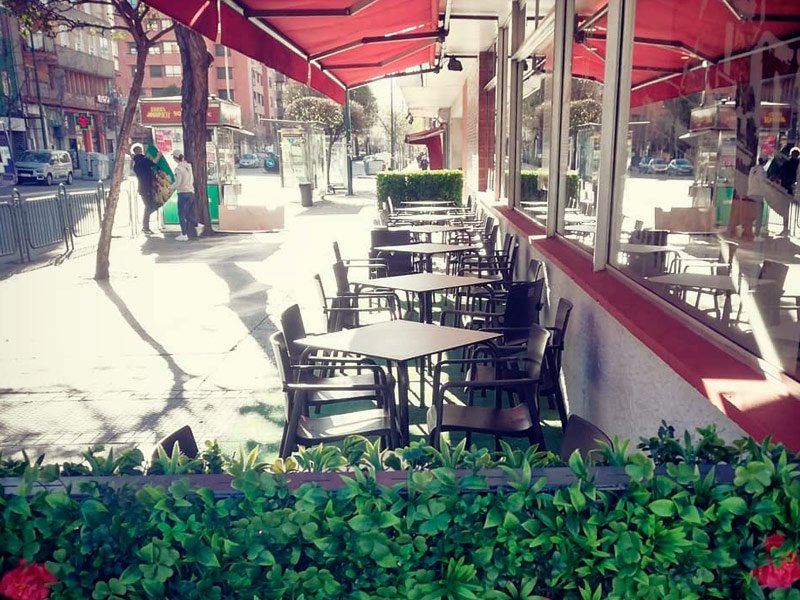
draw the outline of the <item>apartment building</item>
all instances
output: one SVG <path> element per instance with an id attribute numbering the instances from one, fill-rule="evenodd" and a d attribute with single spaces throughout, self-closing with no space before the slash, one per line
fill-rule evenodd
<path id="1" fill-rule="evenodd" d="M 236 136 L 239 153 L 254 150 L 272 143 L 272 127 L 264 120 L 277 114 L 278 85 L 274 72 L 255 60 L 207 40 L 207 48 L 213 59 L 209 72 L 209 94 L 240 104 L 242 111 L 242 126 L 246 133 Z M 180 95 L 183 74 L 179 49 L 173 32 L 168 32 L 150 51 L 144 76 L 142 98 L 173 96 Z M 121 39 L 119 49 L 119 69 L 117 73 L 117 87 L 121 90 L 130 89 L 136 68 L 136 45 L 131 41 Z M 159 27 L 169 27 L 172 21 L 165 19 L 159 23 Z"/>
<path id="2" fill-rule="evenodd" d="M 115 149 L 119 96 L 115 89 L 117 46 L 108 34 L 102 35 L 99 30 L 79 29 L 58 32 L 52 37 L 37 33 L 24 35 L 17 19 L 5 13 L 0 15 L 4 43 L 0 47 L 4 69 L 1 95 L 6 128 L 13 133 L 14 146 L 19 150 L 26 148 L 50 148 L 70 150 L 76 171 L 81 169 L 80 158 L 83 152 L 113 153 Z M 86 4 L 72 9 L 75 20 L 101 25 L 114 22 L 110 7 L 92 4 Z"/>

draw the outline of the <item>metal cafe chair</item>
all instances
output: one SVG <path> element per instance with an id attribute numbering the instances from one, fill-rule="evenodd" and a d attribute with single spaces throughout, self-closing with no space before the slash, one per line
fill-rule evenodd
<path id="1" fill-rule="evenodd" d="M 395 448 L 398 442 L 398 425 L 393 394 L 393 384 L 385 375 L 370 383 L 358 383 L 340 382 L 335 378 L 322 382 L 308 382 L 308 375 L 318 368 L 314 365 L 291 365 L 286 343 L 282 332 L 276 332 L 269 338 L 281 378 L 284 397 L 284 425 L 279 454 L 283 458 L 287 457 L 300 445 L 338 441 L 352 435 L 379 436 L 388 448 Z M 379 407 L 322 416 L 309 416 L 308 406 L 311 400 L 329 394 L 356 394 L 366 392 L 378 399 Z M 373 366 L 377 373 L 382 371 L 379 367 Z"/>
<path id="2" fill-rule="evenodd" d="M 362 269 L 368 269 L 369 278 L 388 276 L 388 267 L 385 260 L 380 258 L 357 258 L 343 259 L 338 242 L 334 241 L 332 245 L 335 259 L 335 262 L 341 262 L 349 269 L 357 268 Z"/>
<path id="3" fill-rule="evenodd" d="M 175 445 L 177 444 L 181 453 L 191 459 L 197 458 L 199 451 L 197 443 L 190 425 L 184 425 L 184 426 L 166 436 L 157 442 L 151 456 L 151 461 L 158 459 L 158 448 L 163 449 L 168 455 L 172 455 Z"/>
<path id="4" fill-rule="evenodd" d="M 549 335 L 549 331 L 537 326 L 531 326 L 524 357 L 502 358 L 483 356 L 479 358 L 442 360 L 436 366 L 434 372 L 434 401 L 427 414 L 427 422 L 431 446 L 438 448 L 440 444 L 441 434 L 448 431 L 463 431 L 470 438 L 473 433 L 493 435 L 498 446 L 500 437 L 528 437 L 531 443 L 544 450 L 545 444 L 537 406 L 538 387 L 540 382 L 545 350 Z M 452 379 L 442 384 L 442 370 L 449 366 L 493 363 L 499 372 L 504 364 L 512 360 L 525 365 L 523 376 L 510 379 L 497 378 L 481 381 Z M 478 390 L 494 394 L 494 406 L 477 406 L 473 404 L 474 395 Z M 469 405 L 457 405 L 446 402 L 446 394 L 466 389 Z M 502 407 L 504 397 L 510 407 Z"/>
<path id="5" fill-rule="evenodd" d="M 559 455 L 564 462 L 568 461 L 573 452 L 577 450 L 584 460 L 593 461 L 594 456 L 601 450 L 604 444 L 610 447 L 613 445 L 609 437 L 599 428 L 587 420 L 572 414 L 567 422 L 559 451 Z"/>
<path id="6" fill-rule="evenodd" d="M 373 289 L 366 289 L 362 286 L 350 283 L 348 275 L 348 268 L 341 262 L 335 262 L 332 267 L 337 290 L 336 310 L 341 314 L 339 329 L 349 327 L 358 327 L 361 322 L 360 315 L 371 313 L 387 313 L 390 319 L 396 319 L 401 317 L 401 306 L 399 297 L 395 292 Z M 366 307 L 363 301 L 367 301 Z"/>
<path id="7" fill-rule="evenodd" d="M 560 381 L 562 366 L 562 358 L 566 333 L 573 307 L 572 303 L 564 298 L 560 298 L 557 307 L 553 326 L 547 328 L 551 335 L 545 354 L 545 375 L 543 384 L 540 390 L 540 395 L 551 398 L 551 408 L 553 403 L 558 411 L 563 430 L 567 427 L 568 421 L 565 400 Z"/>

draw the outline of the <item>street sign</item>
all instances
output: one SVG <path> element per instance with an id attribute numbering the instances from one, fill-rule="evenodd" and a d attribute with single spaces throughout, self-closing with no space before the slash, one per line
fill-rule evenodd
<path id="1" fill-rule="evenodd" d="M 83 112 L 79 112 L 74 115 L 74 120 L 76 128 L 83 130 L 89 130 L 92 126 L 93 122 L 92 115 L 88 113 Z"/>

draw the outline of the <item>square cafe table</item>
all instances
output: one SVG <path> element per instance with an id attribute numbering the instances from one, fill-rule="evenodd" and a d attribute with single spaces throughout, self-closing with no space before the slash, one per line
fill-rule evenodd
<path id="1" fill-rule="evenodd" d="M 420 321 L 429 324 L 432 320 L 432 294 L 436 291 L 466 287 L 489 285 L 487 280 L 471 276 L 458 276 L 435 273 L 417 273 L 411 274 L 367 279 L 369 278 L 358 279 L 352 282 L 361 285 L 401 291 L 418 293 L 420 300 Z"/>
<path id="2" fill-rule="evenodd" d="M 374 250 L 385 252 L 408 253 L 420 255 L 425 257 L 425 270 L 430 273 L 432 270 L 432 256 L 436 254 L 443 254 L 456 253 L 468 251 L 476 251 L 481 249 L 482 245 L 460 245 L 429 243 L 418 243 L 416 244 L 394 245 L 374 247 Z"/>
<path id="3" fill-rule="evenodd" d="M 408 362 L 436 354 L 496 339 L 501 334 L 476 330 L 447 327 L 402 320 L 391 320 L 353 329 L 297 339 L 296 343 L 311 348 L 339 352 L 358 354 L 368 357 L 390 361 L 396 364 L 397 370 L 398 397 L 401 435 L 404 445 L 409 442 L 409 389 Z M 424 387 L 424 373 L 420 384 Z"/>
<path id="4" fill-rule="evenodd" d="M 431 224 L 427 225 L 415 225 L 391 227 L 390 230 L 403 230 L 408 231 L 413 234 L 423 234 L 427 236 L 426 241 L 430 243 L 432 240 L 432 234 L 439 233 L 446 233 L 462 231 L 466 231 L 468 228 L 463 225 L 444 225 Z"/>

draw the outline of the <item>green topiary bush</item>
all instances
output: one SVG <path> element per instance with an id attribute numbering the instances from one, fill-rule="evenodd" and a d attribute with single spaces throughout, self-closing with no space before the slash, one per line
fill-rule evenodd
<path id="1" fill-rule="evenodd" d="M 448 200 L 460 205 L 463 191 L 463 173 L 459 170 L 438 170 L 436 171 L 417 171 L 405 173 L 378 173 L 377 178 L 377 195 L 379 204 L 386 201 L 387 197 L 391 197 L 394 205 L 399 207 L 404 201 L 415 200 Z"/>
<path id="2" fill-rule="evenodd" d="M 446 599 L 517 599 L 522 598 L 647 600 L 799 598 L 800 590 L 791 587 L 796 556 L 786 556 L 798 547 L 800 496 L 797 458 L 782 447 L 747 439 L 727 446 L 711 427 L 699 430 L 700 440 L 678 439 L 666 425 L 634 453 L 620 440 L 597 457 L 606 467 L 589 466 L 574 453 L 566 470 L 554 454 L 515 450 L 505 444 L 500 453 L 444 445 L 440 451 L 418 444 L 389 453 L 361 438 L 348 439 L 341 447 L 319 446 L 269 465 L 259 461 L 257 450 L 222 460 L 222 467 L 233 475 L 230 488 L 216 493 L 177 477 L 166 488 L 91 481 L 45 490 L 43 481 L 54 480 L 59 470 L 25 463 L 17 494 L 0 493 L 0 576 L 16 568 L 20 560 L 45 566 L 56 579 L 49 597 L 106 599 L 137 598 L 225 599 L 286 598 L 367 600 L 373 598 Z M 786 559 L 784 566 L 771 568 L 788 589 L 771 591 L 760 585 L 753 569 Z M 117 459 L 99 461 L 97 451 L 88 472 L 109 470 Z M 773 535 L 774 546 L 771 557 L 764 548 L 765 539 Z M 6 464 L 16 474 L 20 464 Z"/>

